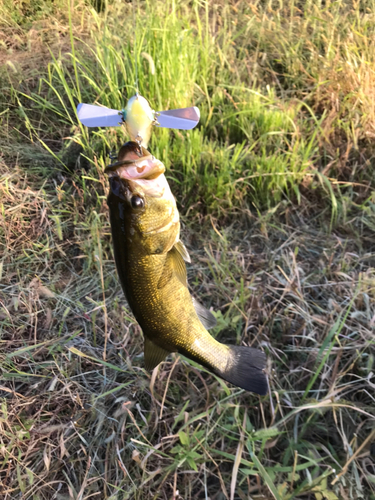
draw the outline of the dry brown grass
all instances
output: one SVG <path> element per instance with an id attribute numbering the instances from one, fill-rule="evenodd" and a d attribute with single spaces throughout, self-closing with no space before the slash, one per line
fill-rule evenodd
<path id="1" fill-rule="evenodd" d="M 4 500 L 16 498 L 64 499 L 109 498 L 204 498 L 204 491 L 214 498 L 229 497 L 231 472 L 240 437 L 245 432 L 245 446 L 240 455 L 237 490 L 240 499 L 246 492 L 253 498 L 269 498 L 267 482 L 252 463 L 251 448 L 255 449 L 274 480 L 281 492 L 302 484 L 305 472 L 294 472 L 294 480 L 283 486 L 283 474 L 277 471 L 277 464 L 289 463 L 288 454 L 295 448 L 297 466 L 311 460 L 311 484 L 299 498 L 313 498 L 313 491 L 333 490 L 344 498 L 359 498 L 360 491 L 372 491 L 368 475 L 372 466 L 369 443 L 374 423 L 373 379 L 375 302 L 375 256 L 371 234 L 361 229 L 361 215 L 352 220 L 350 235 L 337 228 L 330 236 L 308 212 L 280 207 L 276 214 L 256 218 L 244 213 L 242 220 L 227 228 L 210 219 L 200 221 L 205 229 L 199 233 L 193 220 L 183 233 L 194 263 L 189 272 L 194 291 L 207 304 L 220 311 L 217 335 L 223 341 L 262 345 L 269 357 L 270 397 L 258 398 L 233 388 L 222 390 L 222 382 L 175 358 L 162 364 L 152 377 L 143 370 L 141 333 L 130 315 L 119 287 L 108 248 L 109 230 L 106 210 L 100 218 L 87 216 L 87 204 L 68 176 L 58 185 L 56 179 L 42 180 L 22 172 L 18 166 L 10 173 L 2 163 L 1 183 L 3 262 L 1 286 L 1 369 L 0 470 Z M 61 208 L 60 224 L 66 236 L 60 239 L 56 215 Z M 319 375 L 308 394 L 304 393 L 317 370 Z M 342 465 L 345 469 L 333 487 L 326 485 L 333 482 Z M 105 275 L 104 302 L 100 274 Z M 189 458 L 196 464 L 197 472 L 189 465 Z M 337 322 L 347 314 L 341 326 Z M 245 407 L 248 415 L 243 425 Z M 253 468 L 252 475 L 243 471 Z"/>
<path id="2" fill-rule="evenodd" d="M 68 58 L 67 11 L 57 11 L 50 24 L 41 18 L 25 28 L 8 18 L 3 25 L 1 93 L 0 232 L 0 495 L 3 500 L 170 499 L 374 500 L 375 494 L 374 434 L 375 406 L 375 229 L 373 179 L 374 77 L 372 48 L 373 12 L 361 12 L 363 5 L 341 2 L 319 6 L 307 2 L 303 11 L 286 4 L 223 4 L 223 14 L 213 8 L 208 17 L 215 48 L 223 62 L 214 66 L 212 88 L 197 91 L 204 114 L 206 138 L 212 141 L 202 155 L 220 178 L 232 160 L 227 140 L 232 138 L 239 153 L 244 137 L 233 114 L 241 106 L 252 106 L 241 124 L 246 133 L 254 124 L 270 136 L 246 163 L 236 162 L 236 176 L 248 178 L 250 188 L 273 209 L 261 211 L 244 202 L 247 192 L 242 180 L 235 183 L 239 191 L 223 188 L 209 207 L 203 190 L 195 199 L 201 177 L 189 162 L 204 143 L 192 135 L 186 140 L 160 138 L 160 151 L 172 165 L 172 190 L 178 194 L 184 225 L 182 235 L 194 262 L 188 271 L 193 293 L 217 312 L 218 326 L 213 333 L 223 342 L 260 346 L 267 352 L 270 393 L 262 399 L 226 385 L 194 364 L 173 356 L 150 374 L 143 369 L 143 337 L 129 310 L 118 283 L 111 248 L 102 151 L 120 140 L 114 131 L 89 137 L 96 154 L 93 163 L 78 161 L 82 147 L 65 147 L 73 141 L 82 142 L 78 128 L 17 92 L 59 103 L 53 90 L 38 84 L 48 62 L 47 41 L 55 54 L 65 53 L 56 64 L 66 67 L 67 79 L 74 73 Z M 311 168 L 303 186 L 291 185 L 301 200 L 298 207 L 284 191 L 279 204 L 271 203 L 278 183 L 262 184 L 266 176 L 257 163 L 275 158 L 270 176 L 280 174 L 283 160 L 292 152 L 296 138 L 307 145 L 316 126 L 319 153 L 304 158 Z M 229 86 L 238 76 L 237 85 L 269 84 L 280 100 L 279 106 L 263 107 L 264 96 L 271 99 L 266 86 L 259 102 Z M 96 24 L 79 2 L 72 32 L 84 39 Z M 284 142 L 274 142 L 276 121 L 282 131 L 289 119 L 298 131 Z M 128 6 L 111 4 L 109 12 L 128 12 Z M 189 173 L 183 185 L 177 184 L 185 167 Z M 229 209 L 229 195 L 242 201 Z M 112 29 L 123 21 L 107 19 Z M 56 155 L 45 153 L 39 139 Z M 68 104 L 62 85 L 56 89 Z M 116 32 L 112 42 L 118 47 L 119 38 Z M 274 128 L 261 129 L 268 120 Z M 184 3 L 181 15 L 190 11 Z M 70 166 L 65 170 L 58 158 Z"/>

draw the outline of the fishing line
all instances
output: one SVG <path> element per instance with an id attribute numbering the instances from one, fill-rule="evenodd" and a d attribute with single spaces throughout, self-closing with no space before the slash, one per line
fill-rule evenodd
<path id="1" fill-rule="evenodd" d="M 136 9 L 137 5 L 136 4 L 136 0 L 133 0 L 132 4 L 133 16 L 133 29 L 134 37 L 133 54 L 135 66 L 135 83 L 136 95 L 140 94 L 139 93 L 138 82 L 138 74 L 137 53 L 137 34 L 136 27 L 137 29 Z"/>

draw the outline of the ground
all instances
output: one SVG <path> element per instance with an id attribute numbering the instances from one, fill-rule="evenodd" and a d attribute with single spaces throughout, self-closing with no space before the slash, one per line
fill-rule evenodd
<path id="1" fill-rule="evenodd" d="M 304 3 L 260 2 L 102 2 L 5 2 L 0 8 L 0 124 L 0 481 L 3 499 L 207 499 L 346 500 L 375 498 L 375 337 L 375 296 L 374 55 L 370 45 L 375 31 L 375 6 L 369 2 Z M 179 356 L 172 355 L 151 374 L 144 370 L 142 333 L 124 299 L 115 270 L 106 201 L 108 186 L 104 170 L 110 151 L 117 150 L 127 135 L 120 129 L 90 131 L 79 125 L 74 110 L 78 102 L 99 103 L 119 110 L 134 92 L 136 77 L 142 94 L 159 110 L 196 104 L 201 110 L 201 124 L 192 132 L 155 131 L 149 148 L 163 162 L 182 217 L 182 238 L 193 260 L 187 271 L 192 294 L 215 313 L 219 325 L 211 332 L 219 341 L 259 347 L 266 352 L 270 393 L 262 398 L 235 388 Z"/>

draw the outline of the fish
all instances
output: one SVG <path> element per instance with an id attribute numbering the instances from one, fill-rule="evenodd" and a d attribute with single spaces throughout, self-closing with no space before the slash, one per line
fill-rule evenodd
<path id="1" fill-rule="evenodd" d="M 151 371 L 171 353 L 176 352 L 198 363 L 219 377 L 240 388 L 262 395 L 267 393 L 268 386 L 265 372 L 266 356 L 260 349 L 244 346 L 226 345 L 215 339 L 207 330 L 216 324 L 215 316 L 190 294 L 187 281 L 186 262 L 190 263 L 190 256 L 180 237 L 180 220 L 176 202 L 164 173 L 166 168 L 163 163 L 133 141 L 129 141 L 120 148 L 117 161 L 106 169 L 110 187 L 107 202 L 109 209 L 114 254 L 117 271 L 127 302 L 142 330 L 144 338 L 144 360 L 146 369 Z"/>

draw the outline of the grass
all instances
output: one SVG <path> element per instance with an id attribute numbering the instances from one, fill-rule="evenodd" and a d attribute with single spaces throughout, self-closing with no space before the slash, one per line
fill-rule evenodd
<path id="1" fill-rule="evenodd" d="M 374 105 L 374 2 L 237 2 L 135 2 L 136 30 L 131 3 L 95 2 L 100 13 L 86 3 L 60 1 L 50 2 L 4 2 L 1 7 L 0 132 L 0 479 L 2 499 L 185 499 L 370 500 L 375 498 L 374 428 L 375 204 L 373 165 Z M 78 102 L 99 103 L 120 109 L 134 92 L 136 54 L 140 90 L 158 110 L 197 104 L 202 116 L 199 128 L 187 133 L 155 129 L 149 149 L 164 162 L 183 219 L 182 237 L 193 260 L 188 272 L 192 292 L 215 311 L 219 323 L 213 334 L 222 342 L 260 346 L 267 352 L 270 393 L 263 399 L 227 385 L 194 364 L 173 355 L 151 375 L 143 369 L 143 338 L 122 294 L 114 266 L 106 201 L 107 180 L 103 173 L 110 152 L 127 139 L 122 129 L 88 131 L 78 123 L 74 109 Z"/>

